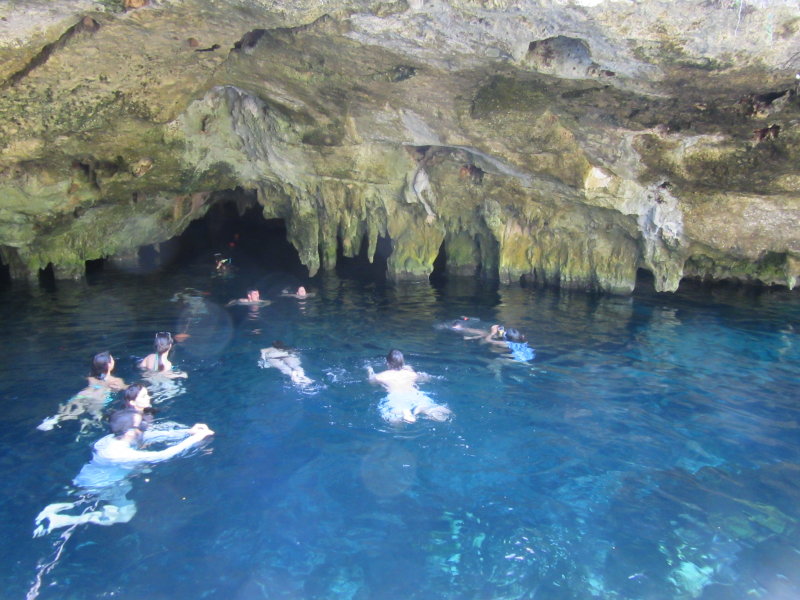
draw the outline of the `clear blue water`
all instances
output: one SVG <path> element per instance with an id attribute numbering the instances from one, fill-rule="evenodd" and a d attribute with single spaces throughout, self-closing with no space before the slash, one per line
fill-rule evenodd
<path id="1" fill-rule="evenodd" d="M 148 598 L 305 599 L 646 599 L 679 598 L 780 600 L 800 597 L 800 407 L 800 295 L 784 291 L 698 289 L 668 296 L 640 293 L 631 298 L 593 297 L 465 282 L 397 287 L 333 276 L 309 282 L 318 295 L 303 303 L 283 298 L 255 313 L 220 306 L 256 280 L 265 298 L 293 281 L 277 273 L 242 272 L 229 280 L 211 279 L 205 266 L 170 274 L 137 275 L 105 271 L 86 284 L 60 284 L 56 290 L 0 290 L 0 397 L 4 406 L 0 465 L 0 569 L 4 598 L 24 598 L 42 572 L 40 599 Z M 175 393 L 160 396 L 159 418 L 208 423 L 218 434 L 202 452 L 161 464 L 131 479 L 138 514 L 128 524 L 78 526 L 65 542 L 58 532 L 33 539 L 34 518 L 46 504 L 74 499 L 70 482 L 91 455 L 91 444 L 105 433 L 98 427 L 80 436 L 75 422 L 44 433 L 34 427 L 83 386 L 90 355 L 107 348 L 118 358 L 116 374 L 135 382 L 135 361 L 150 351 L 154 331 L 186 329 L 191 337 L 174 352 L 173 361 L 190 375 Z M 455 412 L 451 422 L 389 426 L 377 411 L 383 392 L 365 381 L 365 366 L 379 367 L 391 347 L 403 349 L 410 364 L 435 376 L 423 389 Z M 491 349 L 436 326 L 461 314 L 513 325 L 526 332 L 538 354 L 533 364 L 500 365 Z M 275 370 L 257 368 L 258 350 L 277 338 L 301 348 L 306 373 L 319 383 L 308 390 L 297 389 Z M 208 292 L 207 314 L 190 314 L 170 297 L 189 286 Z"/>

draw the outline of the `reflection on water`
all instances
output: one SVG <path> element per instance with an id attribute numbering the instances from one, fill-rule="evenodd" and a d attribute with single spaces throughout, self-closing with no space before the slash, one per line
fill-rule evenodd
<path id="1" fill-rule="evenodd" d="M 679 294 L 617 298 L 494 287 L 473 281 L 395 286 L 322 275 L 306 286 L 317 295 L 302 301 L 278 296 L 290 282 L 282 274 L 250 272 L 243 268 L 227 279 L 189 270 L 164 277 L 104 274 L 90 284 L 63 284 L 55 291 L 5 290 L 0 307 L 0 391 L 4 400 L 2 474 L 3 583 L 9 597 L 25 596 L 38 568 L 63 549 L 39 591 L 39 598 L 149 597 L 354 599 L 439 598 L 700 598 L 707 599 L 794 598 L 800 595 L 798 381 L 800 302 L 795 292 L 696 289 Z M 88 460 L 91 438 L 78 439 L 68 423 L 47 433 L 34 427 L 82 386 L 91 355 L 106 348 L 118 357 L 117 375 L 135 382 L 137 361 L 151 350 L 153 331 L 184 333 L 172 359 L 190 378 L 161 382 L 152 389 L 162 417 L 184 423 L 207 422 L 218 433 L 204 454 L 173 461 L 137 478 L 131 495 L 140 509 L 130 524 L 76 529 L 68 540 L 31 537 L 34 516 L 47 504 L 64 499 L 71 476 Z M 451 422 L 388 426 L 377 411 L 384 392 L 366 382 L 366 367 L 382 368 L 387 350 L 401 348 L 412 366 L 433 375 L 422 391 L 455 411 Z M 501 363 L 487 346 L 439 326 L 461 316 L 520 328 L 537 352 L 532 363 Z M 278 339 L 300 350 L 305 371 L 317 384 L 297 387 L 275 369 L 258 369 L 259 350 Z M 255 282 L 272 304 L 255 310 L 223 306 Z"/>

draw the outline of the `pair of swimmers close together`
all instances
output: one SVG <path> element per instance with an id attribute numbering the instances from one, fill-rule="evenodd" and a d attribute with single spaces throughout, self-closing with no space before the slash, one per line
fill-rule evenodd
<path id="1" fill-rule="evenodd" d="M 535 350 L 529 346 L 525 335 L 513 327 L 506 328 L 499 324 L 492 325 L 488 331 L 480 328 L 468 326 L 472 321 L 467 317 L 463 317 L 451 323 L 450 328 L 463 334 L 465 340 L 473 340 L 477 339 L 496 347 L 509 350 L 505 358 L 520 362 L 526 362 L 535 359 Z"/>
<path id="2" fill-rule="evenodd" d="M 234 306 L 238 305 L 251 306 L 268 306 L 272 301 L 261 299 L 259 290 L 255 288 L 249 288 L 246 293 L 246 297 L 230 300 L 225 306 Z M 281 297 L 290 297 L 302 300 L 315 296 L 314 292 L 308 292 L 304 286 L 300 286 L 294 291 L 288 288 L 284 289 L 281 293 Z"/>

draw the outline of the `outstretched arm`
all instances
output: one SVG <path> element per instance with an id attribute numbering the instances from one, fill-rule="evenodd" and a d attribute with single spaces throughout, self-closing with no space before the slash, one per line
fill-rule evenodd
<path id="1" fill-rule="evenodd" d="M 177 443 L 167 448 L 157 451 L 138 450 L 133 448 L 126 448 L 122 450 L 116 449 L 114 454 L 103 456 L 105 460 L 115 463 L 147 463 L 162 462 L 170 459 L 180 454 L 203 441 L 207 437 L 215 433 L 203 424 L 197 424 L 189 429 L 179 430 L 182 435 L 190 434 L 189 436 Z"/>

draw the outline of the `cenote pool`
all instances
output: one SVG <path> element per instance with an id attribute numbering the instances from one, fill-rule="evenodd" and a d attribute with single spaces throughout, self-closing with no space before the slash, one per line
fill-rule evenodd
<path id="1" fill-rule="evenodd" d="M 457 281 L 433 285 L 387 285 L 372 278 L 322 276 L 303 282 L 317 295 L 304 301 L 277 297 L 283 287 L 300 282 L 282 274 L 247 268 L 226 279 L 211 278 L 208 264 L 150 275 L 104 270 L 83 283 L 60 283 L 55 289 L 8 287 L 0 292 L 0 396 L 2 404 L 2 597 L 54 599 L 420 599 L 787 599 L 800 597 L 800 337 L 800 295 L 784 290 L 693 287 L 673 295 L 638 292 L 631 297 L 597 297 Z M 136 361 L 151 351 L 154 331 L 187 332 L 171 356 L 189 379 L 154 391 L 159 419 L 208 424 L 217 434 L 203 449 L 132 475 L 130 496 L 138 510 L 131 522 L 109 526 L 84 525 L 33 538 L 34 518 L 46 504 L 76 500 L 72 480 L 91 456 L 91 445 L 106 433 L 101 425 L 81 431 L 76 420 L 44 433 L 35 427 L 83 386 L 92 354 L 107 349 L 118 358 L 115 373 L 129 382 L 138 380 Z M 377 410 L 384 392 L 366 381 L 366 366 L 382 369 L 388 349 L 401 348 L 409 364 L 434 376 L 421 389 L 453 410 L 453 420 L 389 426 Z M 514 326 L 526 333 L 537 354 L 531 364 L 504 364 L 490 348 L 441 326 L 461 316 Z M 300 389 L 276 370 L 258 368 L 259 350 L 277 338 L 300 349 L 304 368 L 316 384 Z M 258 309 L 223 306 L 253 283 L 272 304 Z"/>

